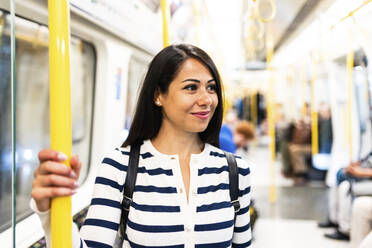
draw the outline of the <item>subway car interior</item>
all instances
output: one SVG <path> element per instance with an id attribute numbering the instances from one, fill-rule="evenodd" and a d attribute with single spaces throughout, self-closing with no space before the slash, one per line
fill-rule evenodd
<path id="1" fill-rule="evenodd" d="M 232 151 L 248 163 L 250 171 L 250 214 L 251 241 L 242 246 L 231 243 L 173 246 L 178 247 L 332 248 L 372 248 L 372 0 L 99 0 L 0 0 L 0 247 L 34 248 L 47 247 L 45 233 L 38 215 L 30 206 L 35 172 L 40 163 L 38 153 L 45 148 L 52 147 L 53 119 L 57 110 L 52 108 L 53 97 L 63 94 L 51 86 L 53 79 L 60 78 L 60 74 L 52 75 L 63 65 L 52 61 L 53 37 L 65 37 L 57 40 L 56 46 L 70 56 L 66 59 L 69 69 L 62 74 L 69 90 L 69 95 L 70 133 L 58 131 L 59 137 L 70 137 L 71 154 L 78 154 L 82 164 L 79 180 L 79 186 L 71 197 L 70 215 L 78 228 L 84 225 L 87 210 L 90 206 L 99 166 L 107 153 L 122 145 L 128 135 L 135 112 L 139 91 L 151 62 L 156 54 L 169 45 L 187 43 L 203 49 L 215 63 L 223 85 L 223 119 L 219 145 L 224 149 L 221 138 L 227 128 L 231 134 Z M 154 245 L 124 245 L 121 247 L 174 247 Z M 118 247 L 107 244 L 80 246 L 82 247 Z M 61 31 L 54 23 L 61 19 L 64 24 Z M 63 15 L 64 10 L 52 4 L 58 3 L 66 7 L 67 15 Z"/>

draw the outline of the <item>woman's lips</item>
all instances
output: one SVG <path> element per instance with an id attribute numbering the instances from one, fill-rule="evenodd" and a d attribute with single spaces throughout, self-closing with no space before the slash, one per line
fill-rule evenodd
<path id="1" fill-rule="evenodd" d="M 206 111 L 202 112 L 198 112 L 194 113 L 191 114 L 199 118 L 205 120 L 203 119 L 208 119 L 209 117 L 210 111 Z"/>

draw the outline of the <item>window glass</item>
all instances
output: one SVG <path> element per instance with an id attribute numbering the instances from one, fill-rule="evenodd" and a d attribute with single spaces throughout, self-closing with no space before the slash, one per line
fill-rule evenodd
<path id="1" fill-rule="evenodd" d="M 5 21 L 4 13 L 0 11 L 0 109 L 1 113 L 0 124 L 0 213 L 1 211 L 0 220 L 0 231 L 2 230 L 3 224 L 7 223 L 7 227 L 10 227 L 11 223 L 12 187 L 11 179 L 12 167 L 11 140 L 11 82 L 11 76 L 10 72 L 11 68 L 11 60 L 10 35 L 4 35 L 5 28 L 10 30 L 10 23 Z"/>
<path id="2" fill-rule="evenodd" d="M 130 59 L 129 67 L 128 82 L 126 113 L 125 129 L 129 129 L 132 119 L 134 116 L 135 109 L 136 103 L 139 93 L 139 89 L 144 79 L 144 77 L 148 67 L 146 62 L 139 60 L 135 58 Z"/>
<path id="3" fill-rule="evenodd" d="M 29 204 L 33 175 L 33 171 L 38 167 L 38 152 L 43 148 L 50 147 L 49 122 L 49 68 L 48 45 L 48 31 L 47 27 L 16 17 L 16 63 L 15 67 L 16 73 L 16 162 L 16 205 L 17 222 L 31 214 Z M 83 163 L 80 181 L 83 181 L 87 174 L 89 166 L 92 114 L 94 87 L 95 53 L 93 46 L 75 37 L 71 37 L 71 83 L 72 129 L 72 154 L 78 154 Z M 12 225 L 6 216 L 11 216 L 11 208 L 9 203 L 11 198 L 11 187 L 5 187 L 11 177 L 11 138 L 10 134 L 11 116 L 9 111 L 11 106 L 10 91 L 10 39 L 9 15 L 5 14 L 5 27 L 2 33 L 0 47 L 0 69 L 1 73 L 0 82 L 0 112 L 4 113 L 0 119 L 0 201 L 0 232 Z"/>

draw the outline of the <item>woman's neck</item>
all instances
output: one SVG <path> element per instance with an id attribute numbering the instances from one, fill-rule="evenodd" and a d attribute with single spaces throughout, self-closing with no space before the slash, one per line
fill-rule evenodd
<path id="1" fill-rule="evenodd" d="M 188 158 L 191 154 L 196 154 L 201 152 L 203 150 L 204 146 L 203 142 L 200 139 L 198 133 L 192 133 L 186 132 L 162 125 L 157 136 L 151 140 L 152 143 L 155 148 L 162 153 L 167 154 L 178 154 L 180 159 Z"/>

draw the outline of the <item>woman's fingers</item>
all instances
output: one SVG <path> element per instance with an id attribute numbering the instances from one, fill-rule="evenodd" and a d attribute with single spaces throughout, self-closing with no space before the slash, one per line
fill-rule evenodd
<path id="1" fill-rule="evenodd" d="M 80 160 L 78 155 L 74 155 L 76 156 L 72 156 L 70 160 L 71 169 L 75 172 L 77 178 L 79 178 L 81 168 L 82 164 Z"/>
<path id="2" fill-rule="evenodd" d="M 36 171 L 35 170 L 34 176 L 37 177 L 38 175 L 51 174 L 63 175 L 64 176 L 73 178 L 77 178 L 76 173 L 69 167 L 64 164 L 52 161 L 47 161 L 43 163 L 42 163 Z"/>
<path id="3" fill-rule="evenodd" d="M 63 153 L 50 149 L 51 148 L 48 148 L 41 150 L 38 155 L 38 156 L 40 163 L 42 163 L 46 161 L 55 161 L 60 162 L 64 161 L 68 159 L 67 155 L 66 155 Z"/>
<path id="4" fill-rule="evenodd" d="M 73 194 L 76 192 L 75 189 L 60 187 L 37 187 L 32 189 L 32 197 L 36 200 L 34 201 L 42 200 L 48 198 L 50 198 L 62 196 L 68 196 Z"/>
<path id="5" fill-rule="evenodd" d="M 70 188 L 56 187 L 33 187 L 31 194 L 33 199 L 34 199 L 38 210 L 43 212 L 48 210 L 50 207 L 51 202 L 50 199 L 54 197 L 70 196 L 76 192 L 75 190 Z"/>
<path id="6" fill-rule="evenodd" d="M 44 175 L 39 175 L 33 183 L 33 187 L 46 187 L 51 186 L 60 187 L 64 187 L 74 189 L 78 187 L 78 182 L 77 184 L 76 179 L 70 177 L 62 176 L 54 174 L 48 174 Z"/>
<path id="7" fill-rule="evenodd" d="M 64 187 L 51 186 L 47 187 L 41 187 L 35 186 L 33 185 L 31 194 L 33 199 L 34 199 L 38 210 L 43 212 L 44 211 L 48 211 L 46 210 L 50 209 L 51 199 L 55 197 L 69 196 L 75 193 L 76 191 L 74 188 Z"/>
<path id="8" fill-rule="evenodd" d="M 77 180 L 79 176 L 81 167 L 81 162 L 77 156 L 73 156 L 70 160 L 71 168 L 62 163 L 60 163 L 68 159 L 66 155 L 60 152 L 55 151 L 51 149 L 44 149 L 38 153 L 38 157 L 40 161 L 40 165 L 34 173 L 34 179 L 32 187 L 32 196 L 36 203 L 37 207 L 40 211 L 47 211 L 50 207 L 50 202 L 51 198 L 71 195 L 75 193 L 78 186 Z"/>
<path id="9" fill-rule="evenodd" d="M 32 188 L 32 192 L 31 194 L 37 206 L 38 210 L 43 211 L 50 209 L 50 205 L 51 203 L 50 199 L 56 197 L 67 196 L 71 195 L 75 193 L 78 186 L 78 184 L 75 178 L 68 177 L 55 174 L 37 174 L 33 182 Z"/>

